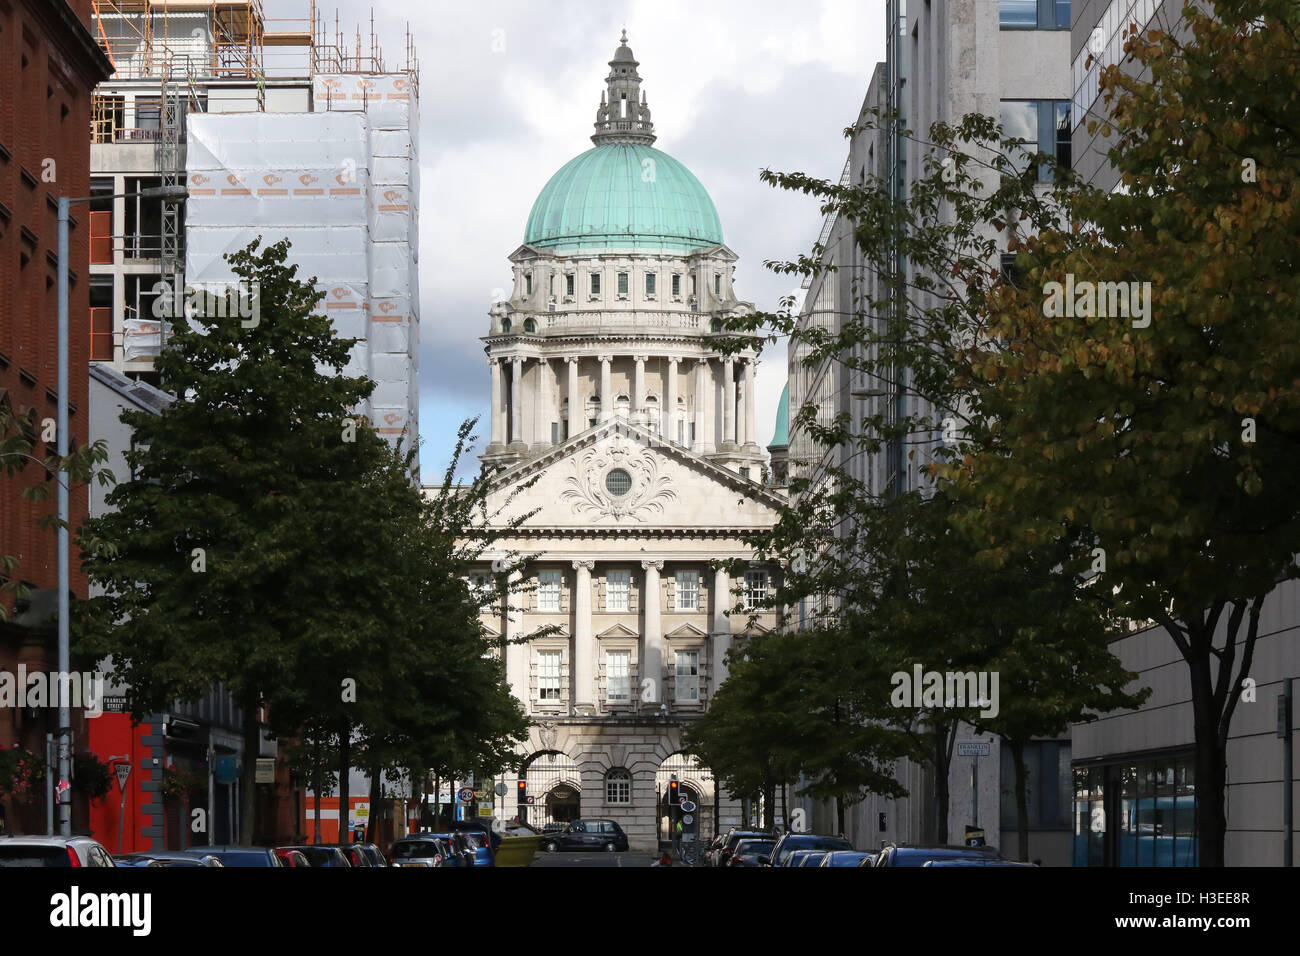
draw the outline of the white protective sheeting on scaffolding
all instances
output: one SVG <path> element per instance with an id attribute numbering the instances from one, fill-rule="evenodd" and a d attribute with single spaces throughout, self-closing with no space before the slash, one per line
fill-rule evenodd
<path id="1" fill-rule="evenodd" d="M 223 256 L 244 247 L 260 234 L 265 244 L 288 238 L 300 278 L 315 276 L 322 298 L 319 308 L 331 318 L 339 337 L 357 339 L 344 374 L 366 376 L 377 382 L 375 394 L 360 408 L 387 439 L 412 441 L 418 433 L 418 153 L 418 106 L 406 75 L 335 74 L 315 77 L 313 113 L 191 114 L 188 119 L 186 242 L 186 284 L 200 288 L 228 283 L 235 278 Z"/>

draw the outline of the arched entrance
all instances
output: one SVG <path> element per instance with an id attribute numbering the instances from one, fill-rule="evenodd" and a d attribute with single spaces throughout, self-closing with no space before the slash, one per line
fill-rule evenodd
<path id="1" fill-rule="evenodd" d="M 715 780 L 708 768 L 703 766 L 694 755 L 679 752 L 671 755 L 663 761 L 656 774 L 657 799 L 656 804 L 657 830 L 660 841 L 672 841 L 677 820 L 682 820 L 684 832 L 693 832 L 702 845 L 714 836 Z M 696 806 L 693 812 L 684 814 L 670 804 L 671 782 L 676 779 L 681 800 L 692 802 Z"/>
<path id="2" fill-rule="evenodd" d="M 533 799 L 533 803 L 518 807 L 521 820 L 540 828 L 550 824 L 563 824 L 581 816 L 581 778 L 575 762 L 567 755 L 558 751 L 542 751 L 531 756 L 522 771 L 522 778 L 525 782 L 525 795 Z"/>

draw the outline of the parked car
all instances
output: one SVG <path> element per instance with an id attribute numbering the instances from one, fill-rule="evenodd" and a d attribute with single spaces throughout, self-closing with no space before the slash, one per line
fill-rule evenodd
<path id="1" fill-rule="evenodd" d="M 954 858 L 941 860 L 930 860 L 924 863 L 923 867 L 1024 867 L 1035 868 L 1035 863 L 1015 861 L 1004 859 L 980 859 Z"/>
<path id="2" fill-rule="evenodd" d="M 717 835 L 707 845 L 702 856 L 703 863 L 707 866 L 715 866 L 715 856 L 722 847 L 725 839 L 724 835 Z"/>
<path id="3" fill-rule="evenodd" d="M 329 845 L 340 850 L 347 860 L 349 864 L 355 868 L 370 868 L 372 864 L 369 857 L 362 848 L 363 844 L 359 843 L 341 843 Z"/>
<path id="4" fill-rule="evenodd" d="M 221 867 L 225 866 L 217 856 L 205 853 L 201 848 L 196 850 L 175 851 L 169 850 L 156 850 L 140 851 L 130 854 L 114 857 L 119 865 L 147 865 L 142 863 L 123 864 L 124 861 L 148 860 L 159 866 L 202 867 Z"/>
<path id="5" fill-rule="evenodd" d="M 347 868 L 354 866 L 347 854 L 338 845 L 300 845 L 277 848 L 277 852 L 281 850 L 291 850 L 300 852 L 306 857 L 312 867 Z"/>
<path id="6" fill-rule="evenodd" d="M 165 864 L 159 861 L 145 857 L 124 855 L 120 856 L 113 856 L 114 865 L 117 867 L 161 867 Z"/>
<path id="7" fill-rule="evenodd" d="M 612 852 L 628 851 L 628 837 L 616 821 L 605 819 L 580 819 L 572 821 L 560 832 L 547 835 L 540 846 L 544 852 L 568 851 L 601 850 Z"/>
<path id="8" fill-rule="evenodd" d="M 775 841 L 775 835 L 767 831 L 733 828 L 723 838 L 723 843 L 712 859 L 712 865 L 720 867 L 726 867 L 737 843 L 744 839 L 760 839 L 767 838 Z"/>
<path id="9" fill-rule="evenodd" d="M 770 837 L 764 838 L 741 839 L 734 847 L 727 861 L 727 867 L 756 867 L 764 865 L 761 860 L 766 859 L 776 845 L 776 840 Z"/>
<path id="10" fill-rule="evenodd" d="M 789 867 L 818 867 L 828 851 L 822 850 L 797 850 L 788 856 L 785 865 Z"/>
<path id="11" fill-rule="evenodd" d="M 871 853 L 855 851 L 836 850 L 827 852 L 818 865 L 823 868 L 830 867 L 853 867 L 874 865 L 876 855 Z"/>
<path id="12" fill-rule="evenodd" d="M 889 844 L 882 848 L 874 866 L 879 867 L 921 867 L 932 861 L 967 860 L 976 861 L 1000 860 L 1001 858 L 995 847 L 974 847 L 943 845 L 933 846 L 898 844 Z"/>
<path id="13" fill-rule="evenodd" d="M 355 844 L 366 856 L 372 867 L 387 867 L 388 863 L 386 858 L 378 846 L 372 843 L 361 843 Z"/>
<path id="14" fill-rule="evenodd" d="M 774 848 L 769 861 L 764 864 L 770 866 L 784 866 L 786 857 L 797 850 L 854 850 L 852 844 L 842 836 L 837 836 L 802 833 L 787 833 L 781 837 Z"/>
<path id="15" fill-rule="evenodd" d="M 448 839 L 430 834 L 418 834 L 396 840 L 389 849 L 389 864 L 394 867 L 454 867 L 467 865 L 462 854 L 454 848 Z"/>
<path id="16" fill-rule="evenodd" d="M 276 848 L 276 852 L 285 866 L 301 868 L 310 867 L 311 864 L 307 857 L 299 850 L 287 847 Z"/>
<path id="17" fill-rule="evenodd" d="M 242 845 L 224 845 L 201 848 L 201 853 L 216 856 L 227 867 L 281 867 L 285 865 L 277 854 L 274 848 Z"/>
<path id="18" fill-rule="evenodd" d="M 58 836 L 0 836 L 0 868 L 17 867 L 57 868 L 72 867 L 114 867 L 116 864 L 106 849 L 92 838 L 83 836 L 64 837 Z"/>

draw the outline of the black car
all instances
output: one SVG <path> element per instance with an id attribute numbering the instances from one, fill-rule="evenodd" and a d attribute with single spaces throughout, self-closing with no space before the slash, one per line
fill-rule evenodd
<path id="1" fill-rule="evenodd" d="M 933 846 L 924 846 L 901 844 L 890 844 L 881 849 L 874 865 L 878 867 L 922 867 L 931 862 L 950 863 L 956 861 L 969 861 L 975 863 L 986 863 L 1003 859 L 994 847 L 974 847 L 943 845 Z"/>
<path id="2" fill-rule="evenodd" d="M 277 854 L 274 848 L 254 846 L 225 845 L 197 848 L 188 852 L 215 856 L 226 867 L 281 867 L 285 865 Z"/>
<path id="3" fill-rule="evenodd" d="M 716 851 L 711 859 L 712 866 L 723 867 L 727 866 L 737 844 L 743 839 L 769 839 L 775 842 L 776 836 L 769 831 L 734 828 L 723 837 L 720 848 Z"/>
<path id="4" fill-rule="evenodd" d="M 842 836 L 836 836 L 801 833 L 787 833 L 776 843 L 769 860 L 762 865 L 771 866 L 784 866 L 786 858 L 796 850 L 820 850 L 824 851 L 853 850 L 852 843 Z"/>
<path id="5" fill-rule="evenodd" d="M 765 865 L 762 861 L 773 851 L 777 841 L 771 836 L 765 837 L 751 837 L 742 839 L 736 844 L 726 862 L 726 867 L 757 867 Z"/>
<path id="6" fill-rule="evenodd" d="M 572 821 L 561 831 L 547 835 L 541 844 L 541 849 L 546 852 L 567 851 L 600 850 L 611 852 L 627 851 L 629 847 L 627 835 L 615 821 L 607 819 L 581 819 Z"/>

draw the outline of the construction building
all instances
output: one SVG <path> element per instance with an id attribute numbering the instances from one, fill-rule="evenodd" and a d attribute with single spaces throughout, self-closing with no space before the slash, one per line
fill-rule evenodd
<path id="1" fill-rule="evenodd" d="M 266 243 L 289 238 L 291 259 L 327 293 L 319 308 L 335 319 L 340 335 L 360 339 L 345 374 L 370 376 L 380 387 L 362 410 L 390 440 L 417 436 L 418 281 L 416 268 L 418 220 L 418 64 L 408 31 L 402 65 L 388 67 L 372 27 L 364 42 L 359 28 L 348 43 L 336 24 L 329 30 L 311 0 L 303 0 L 302 19 L 269 19 L 262 0 L 94 0 L 94 35 L 117 71 L 94 93 L 91 122 L 91 191 L 104 197 L 90 205 L 90 357 L 130 377 L 156 382 L 153 366 L 187 286 L 218 289 L 234 279 L 222 257 L 262 234 Z M 145 199 L 130 194 L 155 186 L 189 186 L 184 202 Z M 337 155 L 321 167 L 322 141 L 334 144 Z"/>

